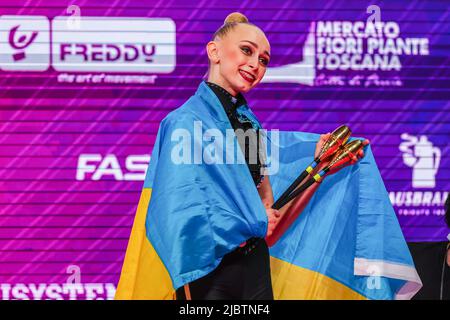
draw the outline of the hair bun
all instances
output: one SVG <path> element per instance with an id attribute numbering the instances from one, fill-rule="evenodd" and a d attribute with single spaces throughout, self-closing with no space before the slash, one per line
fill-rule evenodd
<path id="1" fill-rule="evenodd" d="M 248 23 L 249 21 L 247 17 L 241 13 L 237 12 L 233 12 L 227 16 L 224 22 L 224 24 L 235 23 Z"/>

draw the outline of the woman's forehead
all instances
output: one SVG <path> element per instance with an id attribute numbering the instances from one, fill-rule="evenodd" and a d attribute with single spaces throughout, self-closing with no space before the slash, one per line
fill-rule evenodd
<path id="1" fill-rule="evenodd" d="M 230 40 L 234 42 L 247 41 L 257 44 L 259 49 L 263 51 L 268 50 L 270 53 L 270 45 L 264 33 L 260 29 L 255 26 L 246 24 L 238 24 L 228 35 Z"/>

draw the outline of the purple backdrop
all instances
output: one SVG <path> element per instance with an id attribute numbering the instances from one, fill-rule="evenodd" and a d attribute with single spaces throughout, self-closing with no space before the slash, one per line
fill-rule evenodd
<path id="1" fill-rule="evenodd" d="M 202 1 L 139 1 L 135 0 L 91 1 L 9 1 L 0 1 L 0 216 L 0 291 L 3 299 L 76 298 L 112 298 L 117 284 L 146 168 L 160 120 L 192 95 L 208 68 L 204 46 L 229 12 L 241 11 L 265 31 L 271 45 L 272 58 L 265 82 L 246 97 L 265 128 L 325 133 L 344 123 L 349 124 L 355 134 L 369 139 L 407 241 L 443 241 L 448 233 L 443 217 L 443 202 L 450 185 L 449 137 L 450 133 L 449 98 L 450 9 L 446 1 L 370 1 Z"/>

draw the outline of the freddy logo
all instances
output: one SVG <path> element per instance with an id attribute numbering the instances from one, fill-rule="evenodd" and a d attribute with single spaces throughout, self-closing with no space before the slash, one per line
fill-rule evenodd
<path id="1" fill-rule="evenodd" d="M 0 56 L 0 69 L 8 71 L 12 70 L 29 71 L 43 71 L 47 70 L 50 64 L 50 24 L 48 18 L 44 16 L 0 16 L 0 38 L 5 39 L 5 41 L 0 42 L 0 52 L 3 52 Z"/>
<path id="2" fill-rule="evenodd" d="M 18 30 L 20 26 L 21 25 L 16 25 L 18 26 L 13 27 L 10 32 L 9 34 L 8 41 L 12 48 L 13 48 L 20 51 L 12 55 L 15 62 L 16 61 L 23 60 L 25 57 L 25 53 L 23 50 L 31 44 L 35 39 L 38 34 L 38 32 L 34 31 L 27 36 L 27 34 L 22 35 L 18 37 L 17 36 Z"/>
<path id="3" fill-rule="evenodd" d="M 169 18 L 150 19 L 146 18 L 100 17 L 80 17 L 80 28 L 69 28 L 68 17 L 55 17 L 52 23 L 53 30 L 52 37 L 53 66 L 57 71 L 104 72 L 128 72 L 151 73 L 171 73 L 175 67 L 175 23 Z"/>
<path id="4" fill-rule="evenodd" d="M 103 17 L 79 17 L 79 27 L 73 29 L 72 16 L 55 17 L 51 22 L 52 26 L 50 34 L 50 22 L 46 16 L 0 16 L 0 38 L 9 40 L 0 43 L 0 69 L 5 70 L 36 71 L 46 71 L 50 65 L 50 56 L 52 56 L 52 66 L 56 71 L 126 73 L 132 72 L 141 73 L 170 73 L 175 69 L 176 59 L 176 46 L 175 23 L 171 18 Z"/>
<path id="5" fill-rule="evenodd" d="M 69 60 L 71 55 L 79 55 L 85 62 L 92 61 L 97 61 L 110 62 L 117 61 L 121 59 L 125 61 L 130 62 L 138 60 L 140 56 L 144 57 L 145 62 L 152 62 L 155 51 L 155 45 L 150 45 L 142 44 L 138 45 L 130 44 L 121 45 L 103 44 L 75 44 L 65 43 L 60 45 L 60 53 L 61 61 Z"/>

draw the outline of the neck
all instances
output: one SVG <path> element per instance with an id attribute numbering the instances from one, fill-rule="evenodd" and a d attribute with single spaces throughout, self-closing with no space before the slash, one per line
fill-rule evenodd
<path id="1" fill-rule="evenodd" d="M 224 79 L 217 77 L 214 76 L 210 73 L 208 77 L 207 81 L 215 84 L 218 85 L 224 89 L 228 92 L 234 97 L 236 97 L 237 96 L 239 92 L 235 91 Z"/>

